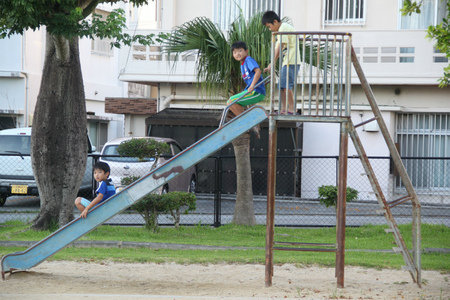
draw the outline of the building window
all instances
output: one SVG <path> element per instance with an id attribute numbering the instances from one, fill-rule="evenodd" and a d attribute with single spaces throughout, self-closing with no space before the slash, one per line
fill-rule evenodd
<path id="1" fill-rule="evenodd" d="M 450 114 L 442 114 L 425 113 L 421 114 L 397 114 L 396 138 L 399 145 L 400 154 L 403 159 L 403 162 L 414 187 L 418 191 L 433 191 L 450 190 L 450 160 L 445 159 L 450 157 Z M 404 188 L 398 177 L 396 183 L 396 188 Z"/>
<path id="2" fill-rule="evenodd" d="M 443 18 L 447 15 L 447 1 L 435 0 L 422 0 L 421 13 L 413 13 L 410 15 L 403 16 L 400 12 L 400 29 L 410 29 L 414 30 L 421 29 L 427 29 L 431 25 L 436 25 L 442 22 Z M 399 0 L 400 7 L 403 7 L 403 0 Z"/>
<path id="3" fill-rule="evenodd" d="M 113 40 L 109 38 L 100 39 L 100 38 L 95 37 L 91 42 L 91 53 L 108 56 L 113 56 L 115 50 L 111 47 L 111 43 L 114 41 Z M 98 15 L 100 15 L 102 20 L 106 20 L 106 19 L 109 14 L 110 13 L 102 10 L 100 10 L 96 9 L 94 13 Z"/>
<path id="4" fill-rule="evenodd" d="M 2 115 L 4 116 L 0 116 L 0 130 L 15 128 L 21 126 L 17 126 L 17 121 L 15 116 L 6 116 Z"/>
<path id="5" fill-rule="evenodd" d="M 433 53 L 434 53 L 433 60 L 434 63 L 448 63 L 449 61 L 447 57 L 446 58 L 445 53 L 443 53 L 438 49 L 434 48 Z"/>
<path id="6" fill-rule="evenodd" d="M 101 150 L 105 143 L 108 141 L 107 136 L 108 127 L 108 123 L 95 120 L 88 120 L 88 132 L 92 145 L 96 147 L 96 151 L 101 152 Z"/>
<path id="7" fill-rule="evenodd" d="M 280 15 L 280 0 L 214 0 L 214 22 L 223 30 L 228 30 L 230 26 L 240 13 L 241 8 L 243 13 L 243 14 L 248 21 L 253 14 L 260 12 L 264 12 L 270 10 L 277 12 L 278 15 Z"/>
<path id="8" fill-rule="evenodd" d="M 324 0 L 324 25 L 361 25 L 365 24 L 365 0 Z"/>

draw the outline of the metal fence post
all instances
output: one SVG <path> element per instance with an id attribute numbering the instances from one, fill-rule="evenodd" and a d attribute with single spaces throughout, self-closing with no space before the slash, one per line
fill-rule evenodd
<path id="1" fill-rule="evenodd" d="M 215 160 L 215 183 L 214 210 L 214 222 L 213 226 L 216 227 L 220 227 L 221 225 L 221 197 L 222 175 L 222 161 L 221 157 L 216 157 Z"/>
<path id="2" fill-rule="evenodd" d="M 97 183 L 94 177 L 93 171 L 91 174 L 92 189 L 91 192 L 92 199 L 94 199 L 96 196 Z M 92 160 L 92 171 L 94 166 L 99 160 L 100 156 L 99 154 L 91 154 Z"/>

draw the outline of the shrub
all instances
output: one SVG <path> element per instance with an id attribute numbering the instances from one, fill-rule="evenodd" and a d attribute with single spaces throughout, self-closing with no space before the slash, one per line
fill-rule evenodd
<path id="1" fill-rule="evenodd" d="M 121 178 L 121 183 L 123 186 L 127 186 L 129 185 L 140 178 L 140 176 L 135 176 L 134 175 L 130 176 Z"/>
<path id="2" fill-rule="evenodd" d="M 179 228 L 182 207 L 187 207 L 182 213 L 185 214 L 196 209 L 196 198 L 195 194 L 186 192 L 171 192 L 163 195 L 154 193 L 146 195 L 140 200 L 131 206 L 131 208 L 137 211 L 143 218 L 145 222 L 145 226 L 148 230 L 152 230 L 153 232 L 157 232 L 159 228 L 158 220 L 158 216 L 163 213 L 167 213 L 171 215 L 173 219 L 175 227 Z M 137 176 L 123 177 L 121 180 L 122 185 L 129 185 L 140 178 Z"/>
<path id="3" fill-rule="evenodd" d="M 187 192 L 170 192 L 162 195 L 162 208 L 165 213 L 170 213 L 172 217 L 174 222 L 175 228 L 179 228 L 180 221 L 181 211 L 180 211 L 182 207 L 186 207 L 183 214 L 188 214 L 188 212 L 196 209 L 196 198 L 195 194 Z"/>
<path id="4" fill-rule="evenodd" d="M 121 156 L 136 157 L 141 161 L 144 161 L 145 158 L 154 158 L 158 161 L 159 156 L 165 153 L 170 152 L 170 146 L 163 142 L 159 142 L 153 139 L 147 138 L 132 138 L 132 139 L 121 143 L 117 148 L 117 151 Z"/>
<path id="5" fill-rule="evenodd" d="M 329 207 L 331 206 L 336 207 L 337 201 L 338 192 L 338 188 L 337 186 L 327 185 L 323 185 L 318 188 L 319 193 L 319 197 L 320 203 L 326 205 L 324 206 Z M 350 202 L 358 198 L 358 191 L 352 188 L 348 187 L 347 186 L 346 193 L 346 202 Z"/>
<path id="6" fill-rule="evenodd" d="M 145 221 L 145 226 L 148 230 L 152 230 L 153 232 L 157 232 L 159 228 L 158 219 L 159 214 L 162 212 L 162 200 L 161 202 L 162 195 L 154 193 L 150 193 L 152 194 L 147 195 L 137 202 L 130 207 L 135 210 L 142 216 Z"/>
<path id="7" fill-rule="evenodd" d="M 145 226 L 146 228 L 155 232 L 158 230 L 158 217 L 160 213 L 161 195 L 153 193 L 145 196 L 137 202 L 130 207 L 137 211 L 143 218 L 145 222 Z M 140 178 L 139 176 L 130 176 L 121 178 L 121 184 L 125 186 L 129 185 Z"/>

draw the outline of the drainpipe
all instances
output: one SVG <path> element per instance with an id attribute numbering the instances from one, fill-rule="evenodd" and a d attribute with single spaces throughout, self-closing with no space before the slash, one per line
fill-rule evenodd
<path id="1" fill-rule="evenodd" d="M 22 35 L 22 43 L 21 64 L 21 70 L 20 74 L 25 78 L 25 104 L 24 123 L 24 127 L 28 127 L 29 126 L 28 117 L 28 103 L 29 85 L 29 80 L 27 72 L 24 71 L 24 67 L 25 63 L 24 64 L 25 57 L 25 53 L 24 55 L 25 50 L 25 46 L 26 42 L 25 37 L 26 32 L 25 31 Z"/>
<path id="2" fill-rule="evenodd" d="M 24 120 L 24 126 L 22 127 L 29 127 L 28 116 L 28 107 L 29 81 L 27 72 L 22 71 L 21 72 L 20 71 L 21 77 L 25 78 L 25 100 L 24 107 L 25 105 Z"/>
<path id="3" fill-rule="evenodd" d="M 170 102 L 174 99 L 175 95 L 173 94 L 170 95 L 166 97 L 161 97 L 160 110 L 158 111 L 163 111 L 165 109 L 170 107 Z"/>
<path id="4" fill-rule="evenodd" d="M 183 100 L 193 100 L 197 101 L 199 99 L 198 96 L 192 95 L 180 95 L 172 94 L 166 97 L 162 96 L 160 97 L 159 106 L 159 110 L 157 111 L 161 111 L 165 109 L 170 107 L 170 105 L 171 101 L 176 99 L 178 100 L 182 99 Z M 223 101 L 223 104 L 217 104 L 221 107 L 226 107 L 226 99 L 222 97 L 218 96 L 207 98 L 210 100 Z"/>

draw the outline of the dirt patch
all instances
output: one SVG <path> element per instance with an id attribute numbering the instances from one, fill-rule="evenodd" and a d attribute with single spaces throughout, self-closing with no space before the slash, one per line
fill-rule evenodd
<path id="1" fill-rule="evenodd" d="M 43 263 L 27 272 L 18 272 L 6 276 L 6 280 L 0 282 L 0 298 L 17 299 L 100 299 L 124 299 L 140 299 L 145 298 L 160 299 L 208 299 L 229 298 L 233 299 L 246 298 L 265 299 L 274 298 L 341 299 L 450 299 L 450 274 L 442 274 L 436 271 L 422 271 L 423 287 L 419 288 L 413 281 L 408 272 L 399 270 L 379 270 L 350 267 L 345 267 L 345 289 L 336 288 L 335 268 L 307 267 L 301 268 L 288 264 L 274 267 L 273 286 L 265 288 L 265 267 L 261 265 L 236 265 L 230 264 L 208 265 L 183 265 L 171 263 L 163 264 L 87 263 L 60 261 L 52 261 Z"/>

